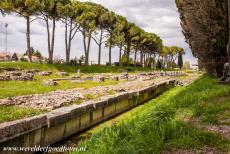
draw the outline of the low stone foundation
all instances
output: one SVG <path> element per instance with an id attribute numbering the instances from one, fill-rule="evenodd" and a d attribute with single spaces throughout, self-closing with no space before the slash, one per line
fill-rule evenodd
<path id="1" fill-rule="evenodd" d="M 1 153 L 7 154 L 18 153 L 25 153 L 23 152 L 2 151 L 4 147 L 29 147 L 40 146 L 45 147 L 51 145 L 60 141 L 83 130 L 87 129 L 97 124 L 114 116 L 122 113 L 136 106 L 144 103 L 156 97 L 171 88 L 175 86 L 176 82 L 175 79 L 171 81 L 165 82 L 136 91 L 122 93 L 114 96 L 102 98 L 102 100 L 95 102 L 91 101 L 86 103 L 58 109 L 46 114 L 26 119 L 18 120 L 13 122 L 9 122 L 0 124 L 0 143 Z"/>

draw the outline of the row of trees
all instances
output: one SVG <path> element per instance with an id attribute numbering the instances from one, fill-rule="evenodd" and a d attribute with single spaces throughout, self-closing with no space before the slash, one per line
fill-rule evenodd
<path id="1" fill-rule="evenodd" d="M 26 25 L 27 50 L 30 63 L 32 55 L 30 41 L 30 26 L 33 21 L 37 19 L 45 20 L 47 32 L 47 42 L 49 58 L 49 63 L 53 63 L 53 59 L 55 42 L 55 34 L 57 22 L 62 22 L 65 26 L 65 41 L 66 63 L 70 62 L 71 47 L 73 40 L 77 33 L 81 33 L 83 37 L 83 41 L 85 58 L 85 64 L 88 65 L 89 61 L 90 48 L 92 39 L 98 46 L 98 65 L 102 64 L 101 63 L 102 47 L 104 46 L 108 48 L 109 52 L 109 57 L 108 61 L 110 66 L 112 61 L 112 50 L 115 46 L 119 48 L 119 62 L 123 57 L 127 66 L 130 62 L 130 56 L 133 55 L 133 62 L 136 66 L 137 63 L 146 64 L 148 60 L 161 61 L 162 65 L 164 66 L 174 62 L 177 56 L 183 54 L 184 50 L 178 47 L 164 47 L 161 38 L 155 34 L 146 32 L 142 29 L 134 24 L 127 21 L 126 18 L 116 14 L 100 5 L 89 2 L 82 2 L 67 0 L 1 0 L 0 5 L 0 12 L 3 14 L 16 14 L 24 18 L 27 26 Z"/>

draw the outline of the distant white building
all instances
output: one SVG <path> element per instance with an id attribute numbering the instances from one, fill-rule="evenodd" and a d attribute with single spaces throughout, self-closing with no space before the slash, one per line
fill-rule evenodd
<path id="1" fill-rule="evenodd" d="M 32 62 L 36 62 L 34 63 L 38 62 L 36 63 L 40 62 L 40 58 L 36 56 L 32 56 L 31 59 L 32 57 Z M 29 57 L 26 55 L 22 57 L 24 59 L 28 61 Z"/>
<path id="2" fill-rule="evenodd" d="M 198 64 L 193 64 L 192 67 L 192 69 L 196 70 L 200 68 L 199 67 Z"/>

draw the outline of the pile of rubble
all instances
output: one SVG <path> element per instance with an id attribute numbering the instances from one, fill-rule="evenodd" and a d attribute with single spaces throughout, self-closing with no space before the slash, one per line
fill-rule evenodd
<path id="1" fill-rule="evenodd" d="M 10 81 L 12 80 L 16 81 L 14 80 L 21 81 L 32 81 L 34 79 L 34 75 L 45 76 L 49 76 L 53 74 L 53 72 L 49 71 L 41 71 L 37 69 L 22 70 L 15 68 L 0 68 L 1 72 L 0 70 L 0 81 Z M 69 73 L 65 72 L 57 72 L 56 75 L 59 76 L 69 76 Z M 60 80 L 62 80 L 61 78 Z"/>
<path id="2" fill-rule="evenodd" d="M 10 71 L 12 72 L 8 72 L 4 74 L 0 74 L 0 81 L 8 81 L 12 80 L 27 81 L 32 81 L 34 76 L 34 75 L 33 73 L 29 73 L 16 71 Z"/>
<path id="3" fill-rule="evenodd" d="M 28 107 L 40 109 L 46 109 L 50 110 L 61 107 L 67 104 L 69 104 L 75 101 L 77 101 L 84 98 L 82 94 L 80 92 L 79 94 L 79 89 L 74 89 L 72 90 L 60 90 L 51 92 L 44 94 L 38 94 L 23 96 L 21 96 L 10 98 L 0 100 L 0 105 L 12 106 L 13 105 L 24 107 Z"/>
<path id="4" fill-rule="evenodd" d="M 0 105 L 3 105 L 10 106 L 14 105 L 22 107 L 28 107 L 40 109 L 45 109 L 50 110 L 58 108 L 72 103 L 79 100 L 85 100 L 88 93 L 89 94 L 95 96 L 99 96 L 97 95 L 103 96 L 110 95 L 112 91 L 116 93 L 125 92 L 126 92 L 143 88 L 148 86 L 154 84 L 153 80 L 149 81 L 135 81 L 123 82 L 119 84 L 115 85 L 101 86 L 95 87 L 88 89 L 76 88 L 78 89 L 60 90 L 51 92 L 43 94 L 38 94 L 23 96 L 19 96 L 0 100 Z"/>

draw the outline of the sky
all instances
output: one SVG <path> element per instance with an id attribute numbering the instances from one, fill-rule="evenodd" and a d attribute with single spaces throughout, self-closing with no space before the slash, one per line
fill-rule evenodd
<path id="1" fill-rule="evenodd" d="M 197 59 L 193 57 L 188 45 L 185 41 L 180 24 L 179 14 L 176 7 L 174 0 L 80 0 L 83 1 L 90 1 L 96 3 L 101 4 L 105 7 L 127 18 L 127 20 L 134 23 L 143 29 L 148 32 L 152 32 L 158 35 L 162 38 L 164 45 L 168 46 L 172 46 L 174 45 L 182 47 L 186 50 L 186 55 L 184 56 L 184 60 L 189 60 L 192 64 L 197 63 Z M 5 23 L 9 23 L 8 30 L 8 51 L 12 52 L 23 53 L 26 51 L 26 37 L 25 33 L 26 27 L 25 19 L 21 17 L 10 15 L 4 17 L 0 16 L 0 51 L 5 51 L 5 29 L 4 27 Z M 40 20 L 37 20 L 31 23 L 31 46 L 38 50 L 45 56 L 47 56 L 47 38 L 46 29 L 44 21 Z M 57 25 L 54 57 L 59 58 L 65 58 L 64 31 L 64 26 L 62 23 L 58 23 Z M 71 56 L 72 58 L 76 57 L 79 58 L 83 53 L 83 42 L 82 37 L 79 32 L 74 39 L 72 47 Z M 93 42 L 91 46 L 90 53 L 90 60 L 96 62 L 97 58 L 98 49 L 97 45 Z M 108 61 L 108 49 L 103 47 L 102 56 L 102 62 L 104 63 Z M 119 52 L 117 48 L 114 48 L 112 54 L 112 62 L 118 61 L 118 54 Z"/>

